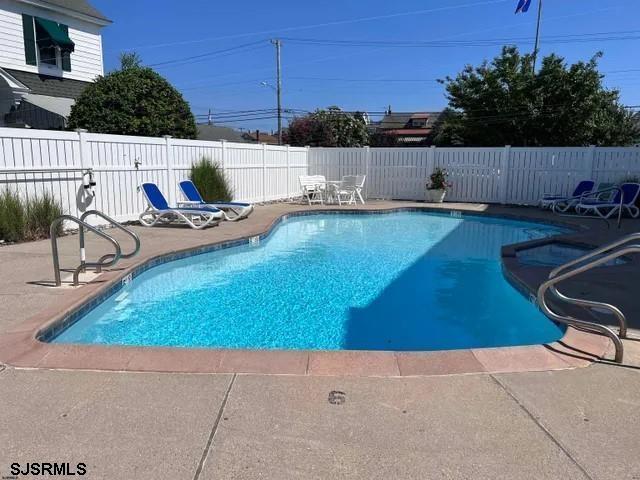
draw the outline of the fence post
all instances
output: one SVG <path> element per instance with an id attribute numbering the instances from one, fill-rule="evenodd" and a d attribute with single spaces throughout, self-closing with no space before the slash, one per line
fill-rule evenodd
<path id="1" fill-rule="evenodd" d="M 222 139 L 220 140 L 221 144 L 221 167 L 224 173 L 225 169 L 225 165 L 227 153 L 226 149 L 227 151 L 226 140 Z"/>
<path id="2" fill-rule="evenodd" d="M 163 138 L 165 139 L 166 159 L 166 167 L 167 185 L 168 199 L 170 205 L 175 205 L 176 196 L 175 193 L 176 185 L 174 181 L 173 168 L 173 155 L 170 135 L 164 135 Z"/>
<path id="3" fill-rule="evenodd" d="M 267 145 L 266 143 L 262 143 L 262 192 L 263 202 L 266 202 L 266 157 Z"/>
<path id="4" fill-rule="evenodd" d="M 82 178 L 84 183 L 84 175 L 87 170 L 87 166 L 90 160 L 90 157 L 86 135 L 89 132 L 85 129 L 79 128 L 75 130 L 78 135 L 79 141 L 79 158 Z M 81 211 L 87 210 L 86 208 L 80 204 L 82 203 L 76 200 L 76 208 Z M 96 197 L 94 196 L 90 203 L 94 202 Z"/>
<path id="5" fill-rule="evenodd" d="M 588 148 L 585 169 L 586 173 L 584 178 L 594 180 L 594 169 L 596 149 L 596 145 L 590 145 Z"/>
<path id="6" fill-rule="evenodd" d="M 286 198 L 289 199 L 290 197 L 290 145 L 287 144 L 286 147 Z"/>
<path id="7" fill-rule="evenodd" d="M 435 167 L 436 147 L 437 146 L 432 145 L 427 152 L 427 163 L 426 167 L 427 173 L 427 180 L 431 177 L 429 177 L 433 172 Z M 426 188 L 426 183 L 425 186 Z"/>
<path id="8" fill-rule="evenodd" d="M 83 174 L 87 167 L 86 166 L 89 160 L 88 144 L 87 140 L 86 135 L 89 132 L 85 129 L 79 128 L 75 130 L 78 135 L 79 139 L 79 151 L 80 159 L 79 157 L 81 169 L 83 170 Z"/>
<path id="9" fill-rule="evenodd" d="M 500 161 L 499 193 L 500 199 L 501 204 L 506 204 L 508 200 L 509 180 L 510 160 L 510 156 L 511 146 L 506 144 L 502 153 Z"/>
<path id="10" fill-rule="evenodd" d="M 369 146 L 364 146 L 365 152 L 365 176 L 364 195 L 367 200 L 368 198 L 368 187 L 370 180 L 371 180 L 369 176 L 371 157 L 371 151 Z"/>

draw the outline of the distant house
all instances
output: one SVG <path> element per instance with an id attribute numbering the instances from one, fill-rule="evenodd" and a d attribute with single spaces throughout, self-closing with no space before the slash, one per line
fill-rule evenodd
<path id="1" fill-rule="evenodd" d="M 428 141 L 434 125 L 440 114 L 439 112 L 402 112 L 394 113 L 389 110 L 379 122 L 374 122 L 369 125 L 370 133 L 380 135 L 389 138 L 390 143 L 407 146 L 424 144 Z"/>
<path id="2" fill-rule="evenodd" d="M 72 105 L 85 88 L 99 76 L 104 74 L 102 48 L 101 29 L 112 22 L 85 0 L 0 0 L 0 126 L 25 127 L 47 129 L 64 129 Z"/>
<path id="3" fill-rule="evenodd" d="M 242 133 L 232 128 L 207 124 L 197 125 L 198 133 L 198 140 L 214 141 L 225 140 L 230 142 L 247 143 L 248 141 L 243 135 Z"/>
<path id="4" fill-rule="evenodd" d="M 257 130 L 253 132 L 247 132 L 243 135 L 246 140 L 252 143 L 263 143 L 271 145 L 277 145 L 279 144 L 277 135 L 270 134 Z"/>

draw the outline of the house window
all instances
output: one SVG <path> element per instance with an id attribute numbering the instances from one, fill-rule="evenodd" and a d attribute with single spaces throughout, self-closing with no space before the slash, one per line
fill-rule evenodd
<path id="1" fill-rule="evenodd" d="M 71 71 L 71 54 L 74 50 L 75 46 L 68 35 L 68 26 L 46 19 L 27 15 L 23 15 L 23 27 L 25 51 L 25 60 L 28 65 L 44 65 L 66 71 Z"/>

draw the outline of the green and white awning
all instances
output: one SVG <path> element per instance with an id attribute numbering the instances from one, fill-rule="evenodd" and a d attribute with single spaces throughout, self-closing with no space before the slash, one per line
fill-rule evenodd
<path id="1" fill-rule="evenodd" d="M 35 17 L 35 22 L 37 34 L 36 36 L 38 45 L 41 47 L 58 47 L 62 50 L 71 52 L 74 51 L 75 45 L 73 41 L 69 38 L 68 31 L 68 27 L 47 19 Z"/>

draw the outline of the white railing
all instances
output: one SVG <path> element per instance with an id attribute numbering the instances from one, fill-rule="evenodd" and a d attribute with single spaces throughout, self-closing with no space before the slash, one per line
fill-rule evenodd
<path id="1" fill-rule="evenodd" d="M 7 186 L 26 198 L 48 192 L 61 202 L 65 212 L 77 216 L 87 209 L 99 209 L 118 221 L 134 220 L 145 207 L 142 196 L 137 190 L 137 186 L 146 181 L 156 182 L 172 203 L 181 198 L 177 185 L 179 181 L 188 177 L 191 165 L 204 156 L 216 161 L 222 166 L 229 179 L 236 199 L 251 202 L 258 202 L 289 198 L 299 194 L 298 177 L 307 173 L 308 148 L 258 144 L 232 143 L 223 141 L 211 142 L 178 139 L 95 134 L 84 132 L 64 132 L 24 129 L 0 128 L 0 190 Z M 94 199 L 89 204 L 83 195 L 82 176 L 87 169 L 93 169 L 96 183 Z"/>
<path id="2" fill-rule="evenodd" d="M 366 193 L 368 198 L 418 200 L 423 199 L 426 182 L 436 166 L 447 170 L 452 187 L 447 194 L 448 201 L 535 205 L 544 193 L 570 193 L 579 181 L 583 179 L 615 183 L 631 177 L 640 177 L 640 148 L 560 147 L 530 148 L 505 146 L 497 148 L 312 148 L 309 152 L 309 174 L 321 174 L 333 179 L 345 175 L 361 173 L 367 174 Z"/>
<path id="3" fill-rule="evenodd" d="M 310 174 L 321 174 L 332 180 L 351 174 L 367 174 L 364 194 L 369 198 L 420 200 L 424 198 L 425 183 L 435 167 L 445 168 L 453 185 L 445 200 L 454 201 L 534 205 L 544 192 L 570 193 L 579 180 L 590 178 L 598 182 L 618 182 L 626 178 L 640 175 L 640 148 L 564 148 L 560 147 L 538 148 L 503 147 L 495 148 L 307 148 L 253 144 L 143 137 L 22 129 L 0 128 L 0 189 L 8 187 L 27 197 L 48 192 L 61 202 L 66 213 L 78 216 L 88 209 L 99 209 L 118 221 L 134 220 L 144 208 L 142 196 L 137 192 L 137 186 L 144 181 L 155 181 L 173 203 L 181 198 L 177 186 L 178 181 L 187 177 L 192 164 L 204 156 L 219 162 L 230 180 L 236 199 L 257 202 L 290 198 L 299 195 L 298 176 Z M 93 168 L 97 185 L 95 198 L 89 203 L 83 196 L 82 173 Z"/>

